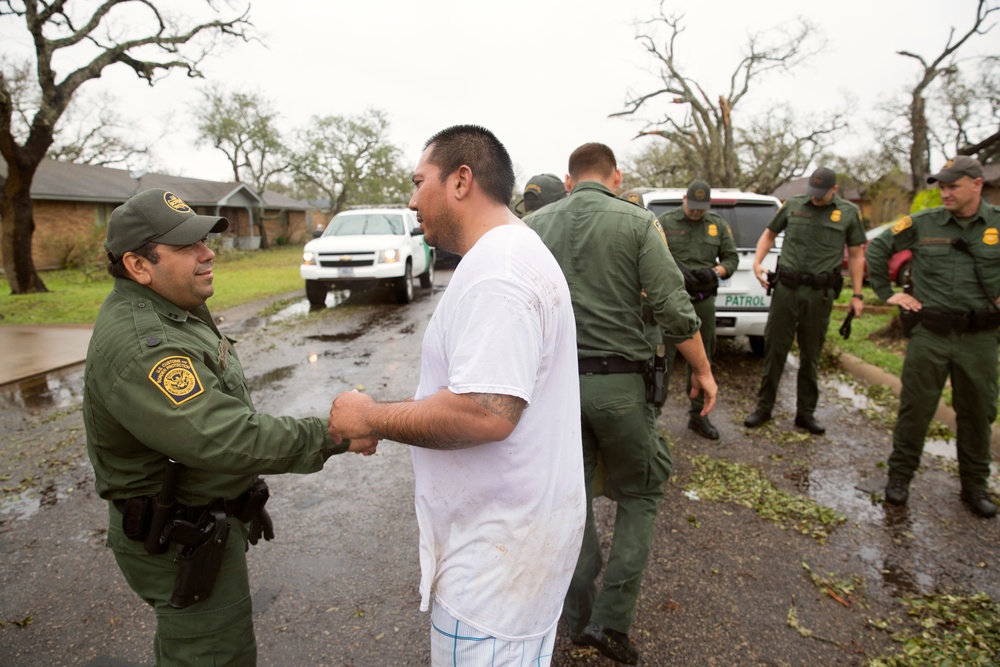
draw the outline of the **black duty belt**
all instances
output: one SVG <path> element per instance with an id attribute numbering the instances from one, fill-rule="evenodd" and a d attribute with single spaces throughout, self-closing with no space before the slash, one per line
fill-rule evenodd
<path id="1" fill-rule="evenodd" d="M 907 312 L 907 317 L 917 321 L 933 333 L 946 336 L 952 331 L 962 334 L 996 330 L 1000 327 L 1000 314 L 994 310 L 980 310 L 963 313 L 954 313 L 924 308 L 918 312 Z"/>
<path id="2" fill-rule="evenodd" d="M 254 494 L 254 486 L 231 500 L 219 499 L 207 505 L 193 506 L 177 505 L 177 518 L 193 522 L 198 521 L 207 510 L 223 510 L 227 516 L 235 517 L 244 522 L 248 522 L 252 518 L 251 505 L 251 499 Z M 117 509 L 124 514 L 128 500 L 124 499 L 117 499 L 112 502 Z"/>
<path id="3" fill-rule="evenodd" d="M 642 373 L 646 366 L 646 362 L 640 361 L 632 361 L 621 358 L 622 357 L 593 357 L 579 358 L 579 374 L 611 374 L 634 373 Z"/>

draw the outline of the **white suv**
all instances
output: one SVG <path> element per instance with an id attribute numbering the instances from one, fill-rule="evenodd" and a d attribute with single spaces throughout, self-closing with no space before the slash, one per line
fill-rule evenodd
<path id="1" fill-rule="evenodd" d="M 732 230 L 739 257 L 738 267 L 734 274 L 720 281 L 716 305 L 716 333 L 720 338 L 747 335 L 752 352 L 759 356 L 764 354 L 764 333 L 771 299 L 752 273 L 756 244 L 766 226 L 774 217 L 782 204 L 776 197 L 743 192 L 735 189 L 712 188 L 711 211 L 726 220 Z M 681 205 L 686 189 L 673 188 L 669 189 L 635 189 L 643 204 L 658 216 Z M 762 265 L 771 272 L 776 269 L 783 234 L 779 236 L 774 246 Z"/>
<path id="2" fill-rule="evenodd" d="M 407 209 L 397 208 L 367 208 L 343 211 L 334 216 L 321 236 L 305 244 L 300 274 L 305 281 L 305 291 L 310 304 L 324 305 L 328 289 L 361 289 L 384 285 L 392 286 L 398 303 L 406 304 L 414 300 L 413 275 L 419 276 L 421 288 L 432 288 L 435 250 L 426 244 L 415 213 Z"/>

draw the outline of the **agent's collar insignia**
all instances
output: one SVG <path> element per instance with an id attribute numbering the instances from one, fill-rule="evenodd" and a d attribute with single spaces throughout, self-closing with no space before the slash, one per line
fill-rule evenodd
<path id="1" fill-rule="evenodd" d="M 203 393 L 204 389 L 190 358 L 182 356 L 169 356 L 156 363 L 150 372 L 148 378 L 176 405 L 180 405 Z"/>

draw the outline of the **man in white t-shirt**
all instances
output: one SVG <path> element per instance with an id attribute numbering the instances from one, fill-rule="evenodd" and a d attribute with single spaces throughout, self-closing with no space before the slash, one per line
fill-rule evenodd
<path id="1" fill-rule="evenodd" d="M 416 513 L 420 530 L 421 610 L 432 608 L 432 664 L 437 665 L 549 665 L 562 603 L 575 567 L 583 535 L 585 506 L 575 322 L 568 287 L 558 264 L 539 238 L 508 210 L 515 179 L 509 154 L 492 133 L 478 126 L 454 126 L 429 139 L 412 178 L 416 190 L 408 206 L 416 211 L 428 243 L 463 256 L 428 325 L 423 341 L 420 381 L 414 400 L 379 404 L 363 393 L 347 392 L 336 397 L 330 413 L 330 433 L 345 437 L 374 437 L 413 445 Z"/>

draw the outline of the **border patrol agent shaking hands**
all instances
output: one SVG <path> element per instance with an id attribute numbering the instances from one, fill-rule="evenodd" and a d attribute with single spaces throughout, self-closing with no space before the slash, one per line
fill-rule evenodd
<path id="1" fill-rule="evenodd" d="M 245 551 L 261 537 L 274 538 L 273 527 L 264 507 L 268 488 L 258 474 L 319 471 L 329 456 L 346 451 L 374 453 L 377 439 L 345 441 L 329 436 L 325 419 L 273 417 L 255 411 L 233 343 L 219 332 L 205 303 L 214 292 L 212 263 L 215 253 L 204 244 L 207 234 L 226 230 L 226 218 L 198 215 L 173 192 L 154 188 L 134 196 L 111 214 L 105 245 L 115 286 L 100 308 L 88 351 L 84 383 L 83 409 L 88 449 L 99 495 L 110 502 L 107 543 L 130 587 L 155 610 L 157 621 L 154 649 L 155 665 L 255 665 L 256 653 Z"/>
<path id="2" fill-rule="evenodd" d="M 997 509 L 987 492 L 990 469 L 991 426 L 996 417 L 998 392 L 998 348 L 1000 320 L 1000 208 L 982 200 L 982 166 L 974 158 L 961 156 L 947 162 L 939 173 L 928 178 L 928 184 L 940 183 L 943 206 L 922 211 L 903 218 L 871 242 L 866 253 L 872 287 L 881 300 L 900 307 L 904 334 L 909 338 L 903 369 L 899 411 L 893 434 L 893 448 L 888 460 L 889 480 L 884 497 L 892 504 L 905 505 L 908 499 L 909 484 L 920 463 L 926 432 L 946 381 L 950 375 L 957 418 L 957 443 L 961 498 L 975 514 L 987 518 L 995 517 Z M 888 259 L 905 248 L 912 250 L 914 294 L 893 293 L 888 276 Z"/>

